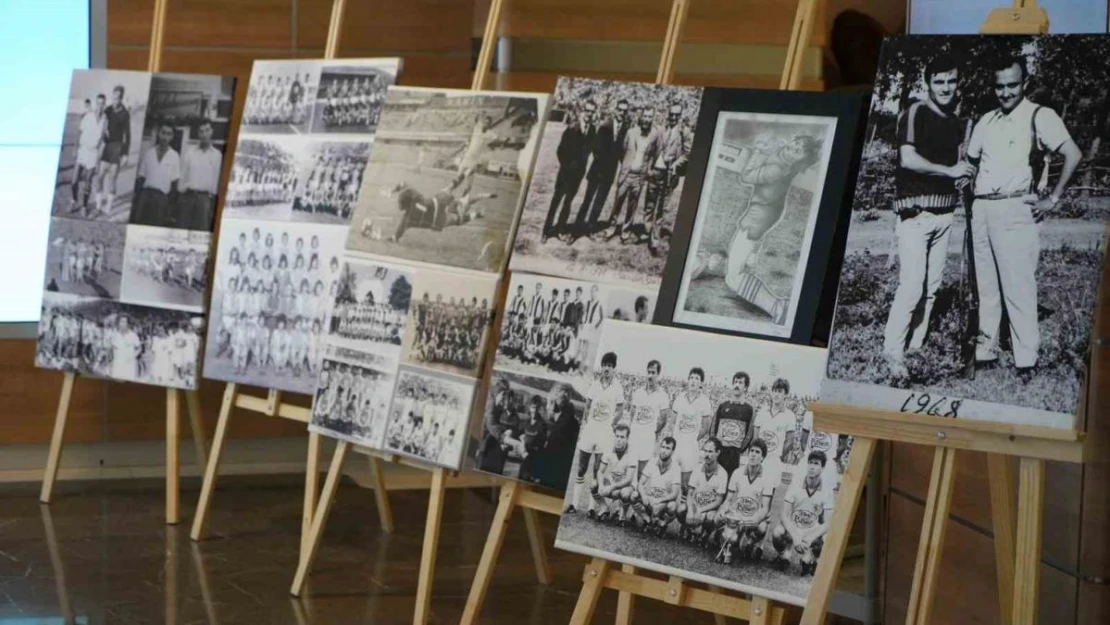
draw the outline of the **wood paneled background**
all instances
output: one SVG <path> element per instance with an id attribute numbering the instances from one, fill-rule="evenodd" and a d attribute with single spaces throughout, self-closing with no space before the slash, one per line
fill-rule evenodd
<path id="1" fill-rule="evenodd" d="M 1093 377 L 1097 393 L 1088 427 L 1095 439 L 1094 462 L 1085 467 L 1050 465 L 1047 497 L 1041 623 L 1100 625 L 1110 622 L 1110 522 L 1110 445 L 1103 405 L 1110 376 L 1100 365 Z M 163 70 L 235 74 L 245 82 L 253 60 L 265 58 L 314 58 L 322 56 L 331 6 L 330 0 L 169 0 Z M 461 87 L 469 85 L 475 33 L 483 27 L 489 0 L 349 0 L 339 56 L 404 56 L 402 84 Z M 962 625 L 997 622 L 989 504 L 983 458 L 969 453 L 960 459 L 952 527 L 948 534 L 936 622 Z M 617 40 L 643 46 L 650 61 L 665 30 L 670 0 L 511 0 L 503 16 L 501 34 L 528 45 L 563 43 L 571 50 L 577 44 Z M 683 68 L 718 50 L 738 50 L 772 59 L 785 43 L 795 4 L 787 0 L 694 0 L 676 78 L 681 82 L 770 87 L 777 84 L 776 70 L 718 70 L 712 74 L 682 73 Z M 929 450 L 899 445 L 887 450 L 884 494 L 884 591 L 888 623 L 903 620 L 931 458 Z M 81 442 L 160 439 L 163 434 L 163 390 L 148 387 L 80 380 L 75 387 L 66 441 Z M 0 347 L 0 444 L 48 442 L 61 374 L 33 369 L 33 342 L 3 341 Z M 146 69 L 152 0 L 109 0 L 109 67 L 127 69 Z M 815 45 L 824 46 L 831 17 L 844 8 L 857 8 L 872 15 L 893 32 L 904 20 L 904 0 L 828 0 L 816 32 Z M 246 414 L 232 421 L 232 437 L 303 436 L 303 426 Z M 524 69 L 496 79 L 500 88 L 548 90 L 561 68 Z M 211 431 L 224 385 L 205 381 L 202 390 L 206 420 Z M 651 79 L 651 71 L 597 72 L 574 66 L 567 73 Z M 819 72 L 806 78 L 806 88 L 821 88 Z M 1100 348 L 1097 362 L 1104 363 L 1110 348 Z"/>

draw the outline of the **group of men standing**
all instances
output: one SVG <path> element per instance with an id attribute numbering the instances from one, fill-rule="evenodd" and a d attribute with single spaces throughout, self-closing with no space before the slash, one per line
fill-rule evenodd
<path id="1" fill-rule="evenodd" d="M 898 161 L 895 204 L 900 280 L 885 327 L 884 354 L 894 377 L 909 377 L 905 353 L 922 348 L 927 336 L 931 314 L 945 268 L 953 215 L 965 192 L 964 211 L 970 211 L 968 252 L 977 284 L 979 315 L 975 352 L 975 367 L 990 368 L 997 364 L 1001 323 L 1005 309 L 1015 366 L 1023 382 L 1035 375 L 1040 341 L 1036 272 L 1040 248 L 1038 224 L 1056 210 L 1083 155 L 1056 111 L 1034 103 L 1025 96 L 1029 78 L 1024 57 L 1002 57 L 991 65 L 992 91 L 998 106 L 976 120 L 958 117 L 964 67 L 952 56 L 940 55 L 929 62 L 923 71 L 928 97 L 912 104 L 898 119 Z M 1048 176 L 1039 171 L 1047 155 L 1060 154 L 1064 163 L 1055 184 L 1044 194 Z"/>
<path id="2" fill-rule="evenodd" d="M 79 122 L 75 173 L 71 186 L 71 213 L 78 213 L 85 218 L 94 218 L 100 214 L 107 215 L 111 210 L 116 193 L 116 183 L 120 168 L 127 165 L 131 139 L 131 124 L 130 111 L 123 103 L 125 89 L 121 84 L 112 89 L 112 103 L 106 106 L 106 96 L 102 93 L 95 95 L 95 107 L 89 98 L 84 100 L 84 111 Z M 91 211 L 89 206 L 90 196 L 93 204 Z"/>
<path id="3" fill-rule="evenodd" d="M 204 231 L 212 230 L 223 155 L 213 143 L 213 127 L 210 121 L 202 120 L 196 125 L 197 145 L 186 147 L 180 155 L 171 145 L 175 136 L 175 130 L 168 122 L 155 123 L 155 143 L 141 154 L 135 181 L 135 198 L 129 223 Z"/>

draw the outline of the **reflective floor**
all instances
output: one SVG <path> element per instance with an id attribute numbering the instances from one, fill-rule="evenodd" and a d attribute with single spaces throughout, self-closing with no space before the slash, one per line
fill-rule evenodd
<path id="1" fill-rule="evenodd" d="M 198 484 L 186 481 L 182 498 L 185 522 L 175 528 L 163 525 L 162 481 L 143 481 L 60 484 L 51 507 L 37 503 L 37 486 L 0 486 L 0 625 L 63 624 L 299 624 L 411 623 L 426 508 L 426 491 L 391 492 L 397 529 L 391 536 L 380 532 L 372 494 L 354 485 L 342 485 L 302 601 L 287 594 L 297 562 L 301 515 L 302 480 L 292 477 L 224 478 L 215 497 L 209 539 L 196 545 L 187 536 Z M 548 587 L 537 585 L 522 517 L 513 520 L 480 623 L 567 623 L 577 597 L 585 558 L 550 549 L 555 581 Z M 458 624 L 494 510 L 494 493 L 488 489 L 447 491 L 433 603 L 432 623 Z M 641 599 L 637 604 L 638 623 L 713 623 L 712 616 Z M 605 592 L 595 614 L 594 623 L 613 622 L 616 593 Z M 548 544 L 553 541 L 556 518 L 543 518 Z"/>

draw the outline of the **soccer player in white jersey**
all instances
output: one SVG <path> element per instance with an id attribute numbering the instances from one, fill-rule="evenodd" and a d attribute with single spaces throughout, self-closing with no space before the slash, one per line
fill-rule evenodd
<path id="1" fill-rule="evenodd" d="M 823 538 L 827 531 L 833 508 L 835 482 L 831 482 L 822 475 L 827 464 L 827 455 L 819 451 L 812 451 L 807 458 L 807 470 L 805 478 L 792 483 L 784 498 L 780 524 L 773 530 L 772 543 L 777 555 L 777 564 L 784 569 L 789 566 L 792 557 L 797 557 L 804 575 L 814 573 L 823 545 Z"/>
<path id="2" fill-rule="evenodd" d="M 651 360 L 646 366 L 647 376 L 645 386 L 633 391 L 630 404 L 626 412 L 630 432 L 629 451 L 638 463 L 638 469 L 641 475 L 647 463 L 655 453 L 656 439 L 666 422 L 666 412 L 670 407 L 670 395 L 658 384 L 661 371 L 661 363 L 657 360 Z"/>
<path id="3" fill-rule="evenodd" d="M 764 462 L 764 471 L 777 487 L 782 471 L 782 455 L 785 445 L 787 433 L 796 430 L 797 422 L 796 416 L 788 407 L 786 399 L 790 392 L 789 382 L 781 377 L 772 383 L 770 402 L 762 405 L 756 414 L 754 437 L 763 441 L 766 446 L 767 455 Z"/>
<path id="4" fill-rule="evenodd" d="M 718 461 L 722 446 L 718 439 L 712 437 L 705 440 L 701 446 L 702 461 L 700 466 L 692 472 L 689 483 L 689 493 L 685 501 L 678 504 L 678 516 L 683 525 L 682 534 L 687 540 L 700 544 L 706 544 L 716 528 L 720 509 L 728 489 L 728 474 Z"/>
<path id="5" fill-rule="evenodd" d="M 628 446 L 630 429 L 627 425 L 620 423 L 613 430 L 613 450 L 603 455 L 600 461 L 597 480 L 591 490 L 592 494 L 587 515 L 591 519 L 595 518 L 594 501 L 600 504 L 603 510 L 596 518 L 603 523 L 614 519 L 623 524 L 628 514 L 628 506 L 631 502 L 637 472 L 634 458 L 630 454 Z"/>
<path id="6" fill-rule="evenodd" d="M 727 564 L 731 563 L 734 549 L 741 559 L 751 559 L 752 555 L 759 555 L 759 548 L 768 530 L 771 500 L 778 481 L 767 480 L 763 468 L 763 462 L 766 455 L 766 446 L 763 441 L 756 439 L 749 445 L 747 463 L 736 470 L 730 479 L 726 501 L 722 506 L 718 521 L 721 526 L 721 548 L 715 560 Z"/>
<path id="7" fill-rule="evenodd" d="M 593 476 L 596 483 L 600 455 L 611 448 L 613 425 L 618 421 L 625 399 L 623 386 L 615 377 L 614 373 L 618 358 L 614 352 L 608 352 L 602 356 L 599 379 L 591 389 L 586 421 L 583 425 L 578 441 L 578 466 L 570 504 L 567 509 L 568 513 L 575 513 L 575 503 L 581 500 L 587 471 L 593 457 Z"/>
<path id="8" fill-rule="evenodd" d="M 665 534 L 667 527 L 677 513 L 679 496 L 681 488 L 681 479 L 678 466 L 673 460 L 673 453 L 675 449 L 675 440 L 668 436 L 663 438 L 659 444 L 656 458 L 648 464 L 639 480 L 637 493 L 632 497 L 635 503 L 634 510 L 640 518 L 644 531 L 661 537 Z"/>
<path id="9" fill-rule="evenodd" d="M 671 434 L 676 441 L 675 453 L 682 477 L 683 495 L 685 496 L 691 473 L 699 464 L 699 451 L 700 443 L 707 435 L 711 423 L 713 412 L 708 396 L 703 393 L 705 372 L 699 367 L 694 367 L 689 372 L 685 390 L 676 396 L 672 409 L 674 421 Z"/>

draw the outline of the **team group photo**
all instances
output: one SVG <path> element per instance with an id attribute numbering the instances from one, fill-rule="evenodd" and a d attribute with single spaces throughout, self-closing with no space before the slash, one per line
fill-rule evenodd
<path id="1" fill-rule="evenodd" d="M 744 591 L 775 592 L 794 604 L 804 600 L 831 520 L 835 496 L 850 448 L 849 439 L 815 431 L 806 404 L 816 398 L 824 361 L 823 350 L 611 321 L 605 323 L 587 409 L 583 415 L 556 546 L 664 572 L 689 571 L 699 580 Z"/>
<path id="2" fill-rule="evenodd" d="M 478 377 L 494 312 L 491 304 L 496 293 L 497 278 L 425 270 L 420 273 L 414 286 L 402 348 L 403 361 L 427 368 L 470 377 Z"/>
<path id="3" fill-rule="evenodd" d="M 324 358 L 313 397 L 310 430 L 353 443 L 381 448 L 390 399 L 396 376 L 390 369 L 372 366 L 370 361 L 348 351 L 336 349 L 330 356 L 342 355 L 343 359 Z"/>
<path id="4" fill-rule="evenodd" d="M 461 463 L 476 381 L 469 379 L 459 379 L 452 376 L 422 371 L 418 368 L 402 367 L 398 377 L 386 427 L 384 450 L 405 454 L 438 465 L 458 469 Z"/>
<path id="5" fill-rule="evenodd" d="M 549 119 L 544 132 L 515 243 L 512 265 L 515 270 L 628 284 L 657 286 L 661 279 L 684 181 L 695 126 L 700 110 L 702 89 L 563 77 L 556 85 Z"/>
<path id="6" fill-rule="evenodd" d="M 121 300 L 130 303 L 156 305 L 201 313 L 203 309 L 208 280 L 208 256 L 211 245 L 211 232 L 192 231 L 142 226 L 128 226 L 127 244 L 124 257 Z"/>
<path id="7" fill-rule="evenodd" d="M 888 43 L 880 66 L 849 234 L 829 355 L 827 392 L 881 408 L 901 406 L 911 392 L 952 399 L 941 411 L 959 416 L 995 414 L 1000 403 L 1011 407 L 1010 416 L 1031 424 L 1071 425 L 1087 374 L 1091 322 L 1105 254 L 1105 222 L 1110 209 L 1107 144 L 1110 61 L 1108 41 L 1099 37 L 1006 38 L 937 36 L 896 39 Z"/>
<path id="8" fill-rule="evenodd" d="M 399 356 L 411 302 L 415 272 L 410 269 L 388 266 L 372 262 L 347 258 L 343 263 L 338 282 L 328 330 L 330 343 L 363 352 L 375 352 L 390 356 L 395 360 Z"/>
<path id="9" fill-rule="evenodd" d="M 47 248 L 44 291 L 64 293 L 109 299 L 119 299 L 127 226 L 120 224 L 59 218 L 54 217 L 50 223 L 50 241 Z"/>
<path id="10" fill-rule="evenodd" d="M 356 66 L 330 65 L 322 68 L 313 113 L 311 129 L 313 133 L 373 133 L 377 128 L 386 91 L 395 80 L 396 70 L 391 72 L 375 66 Z"/>
<path id="11" fill-rule="evenodd" d="M 547 100 L 541 95 L 395 87 L 388 90 L 348 243 L 348 249 L 402 259 L 494 272 L 499 271 L 504 263 L 509 238 L 531 166 Z"/>

